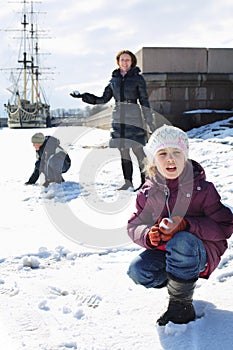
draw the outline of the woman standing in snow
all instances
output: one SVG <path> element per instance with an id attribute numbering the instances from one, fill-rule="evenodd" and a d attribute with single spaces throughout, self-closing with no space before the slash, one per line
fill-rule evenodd
<path id="1" fill-rule="evenodd" d="M 112 115 L 112 119 L 111 138 L 109 146 L 113 148 L 118 148 L 121 155 L 121 164 L 125 182 L 119 190 L 133 190 L 132 178 L 133 176 L 133 165 L 130 153 L 131 148 L 137 159 L 141 175 L 141 183 L 143 184 L 145 179 L 144 168 L 144 163 L 145 155 L 143 147 L 147 141 L 147 131 L 152 132 L 155 130 L 152 113 L 151 113 L 145 81 L 142 75 L 140 75 L 140 69 L 136 66 L 137 62 L 136 56 L 128 50 L 123 50 L 116 54 L 116 61 L 119 68 L 112 71 L 112 77 L 109 83 L 105 88 L 102 96 L 98 97 L 89 93 L 72 93 L 71 96 L 83 99 L 81 101 L 91 104 L 106 104 L 113 96 L 116 102 Z"/>
<path id="2" fill-rule="evenodd" d="M 137 257 L 133 260 L 129 267 L 128 274 L 136 284 L 141 284 L 148 288 L 160 288 L 167 285 L 169 297 L 168 309 L 157 321 L 160 326 L 166 325 L 170 321 L 178 324 L 187 323 L 195 319 L 195 312 L 192 301 L 196 282 L 199 277 L 208 278 L 213 271 L 218 266 L 221 257 L 227 248 L 227 240 L 233 232 L 233 215 L 230 209 L 223 205 L 216 189 L 212 183 L 206 180 L 205 171 L 198 162 L 188 159 L 189 144 L 186 133 L 175 127 L 165 125 L 155 131 L 152 135 L 145 149 L 150 165 L 148 169 L 148 178 L 137 196 L 135 212 L 128 221 L 128 233 L 133 241 L 146 249 Z"/>

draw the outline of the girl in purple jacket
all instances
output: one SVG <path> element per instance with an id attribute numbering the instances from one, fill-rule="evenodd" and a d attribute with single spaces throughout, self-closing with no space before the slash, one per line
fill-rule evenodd
<path id="1" fill-rule="evenodd" d="M 169 303 L 167 311 L 157 320 L 158 325 L 165 326 L 169 321 L 179 324 L 187 323 L 195 319 L 195 312 L 192 301 L 196 282 L 199 277 L 208 278 L 213 271 L 218 266 L 221 257 L 227 248 L 227 240 L 233 232 L 233 214 L 230 209 L 222 204 L 220 196 L 212 183 L 207 181 L 204 170 L 198 162 L 188 159 L 189 146 L 187 134 L 180 129 L 172 126 L 164 125 L 154 132 L 145 148 L 148 160 L 147 179 L 137 196 L 135 212 L 128 221 L 128 233 L 133 241 L 146 249 L 137 257 L 133 260 L 129 267 L 128 274 L 136 284 L 141 284 L 148 288 L 159 288 L 167 286 L 169 297 Z"/>

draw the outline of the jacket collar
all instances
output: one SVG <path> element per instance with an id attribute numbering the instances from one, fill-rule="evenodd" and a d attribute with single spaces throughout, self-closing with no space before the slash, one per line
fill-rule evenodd
<path id="1" fill-rule="evenodd" d="M 130 69 L 125 76 L 126 77 L 130 76 L 137 75 L 140 73 L 140 68 L 136 66 L 137 67 L 131 67 Z M 112 77 L 120 77 L 121 75 L 120 68 L 116 69 L 112 72 Z"/>

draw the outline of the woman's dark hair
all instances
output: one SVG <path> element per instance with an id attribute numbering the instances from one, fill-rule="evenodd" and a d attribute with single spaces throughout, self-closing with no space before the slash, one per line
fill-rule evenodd
<path id="1" fill-rule="evenodd" d="M 132 62 L 131 67 L 135 67 L 137 63 L 137 59 L 136 57 L 131 51 L 127 50 L 122 50 L 118 52 L 116 56 L 116 61 L 119 66 L 119 60 L 121 55 L 124 54 L 128 54 L 131 58 Z"/>

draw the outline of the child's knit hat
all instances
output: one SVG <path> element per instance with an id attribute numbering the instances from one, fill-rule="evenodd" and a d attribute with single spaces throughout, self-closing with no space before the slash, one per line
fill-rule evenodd
<path id="1" fill-rule="evenodd" d="M 40 133 L 36 133 L 32 136 L 31 141 L 33 144 L 43 144 L 45 140 L 45 137 L 43 133 L 39 132 Z"/>
<path id="2" fill-rule="evenodd" d="M 177 148 L 184 152 L 185 158 L 186 159 L 188 159 L 189 146 L 188 137 L 186 133 L 182 130 L 176 127 L 169 125 L 163 125 L 163 126 L 159 128 L 154 131 L 144 149 L 146 154 L 149 161 L 149 162 L 153 162 L 154 157 L 157 152 L 162 149 L 167 148 Z"/>

